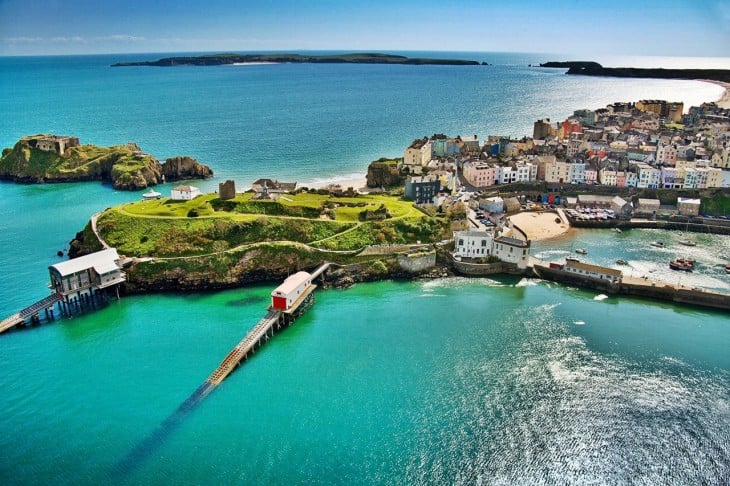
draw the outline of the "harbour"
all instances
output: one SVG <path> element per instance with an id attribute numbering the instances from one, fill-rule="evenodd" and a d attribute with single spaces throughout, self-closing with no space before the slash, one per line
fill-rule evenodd
<path id="1" fill-rule="evenodd" d="M 317 304 L 262 348 L 189 414 L 128 476 L 129 483 L 290 482 L 408 483 L 529 482 L 631 481 L 691 483 L 727 477 L 728 345 L 727 312 L 628 296 L 600 298 L 602 292 L 518 276 L 452 277 L 410 282 L 383 281 L 317 293 Z M 382 154 L 399 153 L 415 132 L 471 133 L 485 126 L 496 133 L 527 133 L 536 114 L 511 115 L 524 99 L 540 99 L 548 116 L 564 116 L 580 105 L 599 106 L 621 99 L 697 97 L 686 105 L 711 99 L 715 91 L 695 82 L 568 79 L 571 95 L 566 100 L 566 80 L 557 73 L 526 75 L 527 54 L 494 69 L 488 80 L 465 72 L 457 80 L 446 68 L 420 78 L 407 70 L 373 66 L 324 66 L 317 77 L 287 65 L 276 73 L 260 71 L 271 66 L 179 71 L 110 74 L 96 66 L 109 64 L 104 56 L 33 59 L 37 66 L 19 74 L 21 61 L 5 59 L 8 110 L 25 116 L 3 118 L 7 147 L 19 136 L 49 127 L 104 145 L 132 139 L 161 156 L 190 153 L 215 167 L 218 176 L 252 180 L 264 166 L 304 181 L 362 172 L 363 163 Z M 4 370 L 0 477 L 8 484 L 28 484 L 46 480 L 66 484 L 114 482 L 117 463 L 151 435 L 201 384 L 269 307 L 274 283 L 233 290 L 184 294 L 172 292 L 111 300 L 99 310 L 1 336 L 0 365 Z M 48 267 L 61 261 L 56 254 L 94 213 L 142 197 L 96 184 L 17 186 L 0 182 L 0 247 L 5 278 L 0 283 L 0 314 L 7 316 L 48 295 Z M 727 237 L 693 234 L 697 247 L 652 248 L 648 242 L 662 239 L 671 246 L 677 234 L 655 229 L 630 229 L 620 233 L 576 229 L 564 238 L 536 243 L 533 251 L 543 261 L 562 260 L 576 248 L 586 248 L 591 263 L 608 267 L 624 257 L 628 274 L 723 291 L 730 282 L 721 265 L 730 253 Z M 686 253 L 697 261 L 696 272 L 671 272 L 666 262 Z M 190 111 L 173 128 L 162 130 L 182 106 Z M 383 112 L 382 107 L 414 114 L 406 121 Z M 281 142 L 281 125 L 265 123 L 269 116 L 281 121 L 289 136 Z M 477 91 L 486 98 L 474 108 L 468 99 Z M 444 94 L 443 85 L 458 81 L 458 88 Z M 323 124 L 334 112 L 342 122 Z M 223 133 L 219 119 L 234 120 Z M 47 107 L 64 107 L 63 118 Z M 368 67 L 367 86 L 358 80 Z"/>

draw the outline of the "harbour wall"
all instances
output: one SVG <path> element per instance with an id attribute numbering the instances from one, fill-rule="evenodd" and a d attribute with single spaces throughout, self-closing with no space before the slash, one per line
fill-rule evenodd
<path id="1" fill-rule="evenodd" d="M 500 262 L 483 264 L 469 263 L 461 261 L 452 260 L 451 265 L 456 272 L 463 275 L 472 276 L 479 276 L 499 274 L 522 274 L 523 270 L 519 269 L 515 263 Z"/>
<path id="2" fill-rule="evenodd" d="M 688 288 L 661 282 L 642 281 L 638 279 L 624 280 L 618 283 L 613 283 L 607 280 L 601 280 L 571 273 L 541 265 L 533 265 L 532 270 L 534 275 L 541 278 L 582 288 L 595 290 L 614 295 L 626 295 L 654 299 L 726 310 L 730 310 L 730 295 L 701 289 Z"/>

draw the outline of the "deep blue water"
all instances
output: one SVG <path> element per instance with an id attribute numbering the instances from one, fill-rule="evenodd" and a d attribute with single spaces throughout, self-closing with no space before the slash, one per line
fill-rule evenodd
<path id="1" fill-rule="evenodd" d="M 719 483 L 729 478 L 730 410 L 730 321 L 726 313 L 636 299 L 603 299 L 593 293 L 532 280 L 455 278 L 411 283 L 384 282 L 319 293 L 317 305 L 291 328 L 276 337 L 122 476 L 116 465 L 174 412 L 264 312 L 271 285 L 195 295 L 155 295 L 125 298 L 95 314 L 0 335 L 0 431 L 0 480 L 5 484 L 147 483 L 498 483 L 503 484 L 610 483 L 666 484 Z M 77 135 L 83 142 L 107 145 L 133 141 L 160 158 L 187 153 L 214 168 L 217 178 L 199 185 L 210 191 L 222 179 L 234 178 L 241 187 L 264 175 L 307 182 L 362 175 L 369 160 L 399 154 L 413 138 L 437 132 L 525 135 L 536 118 L 559 119 L 580 108 L 642 98 L 682 99 L 687 105 L 718 98 L 719 88 L 699 82 L 576 78 L 526 65 L 551 59 L 531 55 L 455 53 L 495 64 L 476 67 L 408 66 L 274 65 L 195 68 L 109 68 L 112 61 L 160 57 L 155 55 L 0 58 L 0 145 L 9 146 L 25 134 L 44 132 Z M 46 294 L 47 268 L 94 211 L 141 197 L 94 183 L 29 186 L 0 183 L 0 313 L 4 316 Z M 540 243 L 536 249 L 544 259 L 561 258 L 575 247 L 589 247 L 589 258 L 602 265 L 625 256 L 634 272 L 666 272 L 664 255 L 645 246 L 657 235 L 633 230 L 625 233 L 577 232 L 567 238 Z M 730 259 L 728 237 L 703 240 L 691 251 L 700 264 L 692 284 L 728 288 L 719 264 Z"/>

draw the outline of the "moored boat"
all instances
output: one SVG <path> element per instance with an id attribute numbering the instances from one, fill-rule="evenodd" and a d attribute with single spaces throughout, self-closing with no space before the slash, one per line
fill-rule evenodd
<path id="1" fill-rule="evenodd" d="M 693 241 L 689 239 L 681 239 L 683 240 L 679 240 L 679 243 L 686 246 L 696 246 L 696 243 Z"/>
<path id="2" fill-rule="evenodd" d="M 620 228 L 616 227 L 612 229 L 614 230 L 613 231 L 617 233 L 622 233 L 622 230 Z"/>
<path id="3" fill-rule="evenodd" d="M 655 247 L 664 248 L 665 246 L 665 244 L 663 242 L 659 241 L 654 241 L 650 243 L 650 245 Z"/>
<path id="4" fill-rule="evenodd" d="M 575 250 L 576 253 L 582 254 L 584 255 L 588 253 L 586 249 L 582 248 L 580 248 Z"/>
<path id="5" fill-rule="evenodd" d="M 683 259 L 676 259 L 669 262 L 669 266 L 671 270 L 688 271 L 692 271 L 694 264 L 687 261 Z"/>
<path id="6" fill-rule="evenodd" d="M 627 261 L 623 259 L 618 259 L 617 261 L 616 259 L 616 264 L 623 265 L 628 265 L 628 261 Z"/>

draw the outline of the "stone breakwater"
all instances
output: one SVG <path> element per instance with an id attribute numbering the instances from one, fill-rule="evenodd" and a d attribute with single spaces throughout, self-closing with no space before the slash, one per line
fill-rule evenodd
<path id="1" fill-rule="evenodd" d="M 690 288 L 659 281 L 652 281 L 624 276 L 620 282 L 613 283 L 607 280 L 601 280 L 571 273 L 542 264 L 534 264 L 529 271 L 529 275 L 561 283 L 594 290 L 616 295 L 626 295 L 719 309 L 730 310 L 730 295 L 697 288 Z"/>

